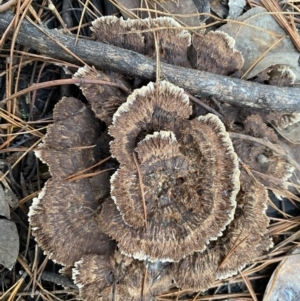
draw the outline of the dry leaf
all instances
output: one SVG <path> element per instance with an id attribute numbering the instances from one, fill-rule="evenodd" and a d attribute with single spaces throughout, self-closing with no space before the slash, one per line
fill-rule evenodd
<path id="1" fill-rule="evenodd" d="M 8 219 L 10 219 L 10 207 L 14 208 L 17 205 L 18 201 L 17 197 L 14 194 L 11 190 L 5 189 L 0 185 L 0 216 L 3 216 L 7 218 Z"/>
<path id="2" fill-rule="evenodd" d="M 252 8 L 236 20 L 245 22 L 245 25 L 231 22 L 221 27 L 220 30 L 224 31 L 234 38 L 236 42 L 234 47 L 238 50 L 241 51 L 245 60 L 242 70 L 244 73 L 251 69 L 251 71 L 245 75 L 246 80 L 253 77 L 259 73 L 273 65 L 284 65 L 289 67 L 295 75 L 295 83 L 300 82 L 300 68 L 298 63 L 299 53 L 294 46 L 285 32 L 278 24 L 272 15 L 268 14 L 264 8 L 260 7 Z M 246 25 L 251 25 L 251 27 Z M 257 28 L 258 26 L 261 30 Z M 268 51 L 271 47 L 272 49 Z M 267 50 L 268 52 L 264 54 Z"/>
<path id="3" fill-rule="evenodd" d="M 229 9 L 229 13 L 227 18 L 230 19 L 235 19 L 241 15 L 246 4 L 246 0 L 229 0 L 228 3 Z"/>
<path id="4" fill-rule="evenodd" d="M 19 251 L 19 240 L 17 228 L 14 222 L 6 220 L 7 219 L 0 219 L 0 264 L 1 264 L 8 269 L 12 269 L 16 261 Z"/>
<path id="5" fill-rule="evenodd" d="M 300 299 L 300 276 L 299 272 L 300 266 L 300 248 L 296 248 L 288 258 L 283 260 L 278 266 L 274 272 L 269 282 L 264 295 L 263 301 L 273 301 L 277 300 L 284 301 L 295 301 Z"/>
<path id="6" fill-rule="evenodd" d="M 197 9 L 199 13 L 203 13 L 210 14 L 210 0 L 193 0 L 194 3 L 197 8 Z M 205 22 L 209 17 L 209 15 L 201 15 L 200 18 L 201 22 Z"/>
<path id="7" fill-rule="evenodd" d="M 198 12 L 197 8 L 192 0 L 179 0 L 177 1 L 167 0 L 158 4 L 158 1 L 147 1 L 148 7 L 152 9 L 156 9 L 158 12 L 161 11 L 172 14 L 176 21 L 177 21 L 188 26 L 199 26 L 200 24 L 198 15 L 190 16 L 193 14 L 197 14 Z M 131 9 L 140 7 L 140 0 L 119 0 L 118 2 L 125 6 L 126 8 Z M 121 10 L 121 12 L 124 17 L 125 18 L 129 16 L 126 12 Z M 145 18 L 149 17 L 148 13 L 145 13 L 140 17 Z M 165 14 L 161 14 L 157 13 L 154 17 L 165 16 Z M 174 15 L 181 15 L 191 15 L 189 16 L 185 16 L 179 17 Z M 155 2 L 156 6 L 150 4 Z M 143 8 L 146 8 L 144 3 Z"/>
<path id="8" fill-rule="evenodd" d="M 178 0 L 178 4 L 173 2 L 173 1 L 168 0 L 157 5 L 157 9 L 163 11 L 171 13 L 178 22 L 188 26 L 198 26 L 200 25 L 198 16 L 188 16 L 188 15 L 195 14 L 199 12 L 198 11 L 193 1 L 194 0 Z M 178 17 L 174 15 L 178 15 L 176 14 L 186 15 L 186 16 Z"/>
<path id="9" fill-rule="evenodd" d="M 2 186 L 0 184 L 0 215 L 5 217 L 9 219 L 10 219 L 10 210 L 9 205 L 5 196 L 5 194 Z"/>

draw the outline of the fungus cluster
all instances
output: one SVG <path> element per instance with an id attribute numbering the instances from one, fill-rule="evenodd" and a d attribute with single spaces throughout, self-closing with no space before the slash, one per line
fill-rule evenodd
<path id="1" fill-rule="evenodd" d="M 252 142 L 239 139 L 231 139 L 223 123 L 216 115 L 208 114 L 192 118 L 192 107 L 184 90 L 166 81 L 158 81 L 136 90 L 127 97 L 116 87 L 82 83 L 81 88 L 90 105 L 86 105 L 74 98 L 63 98 L 54 109 L 54 123 L 50 126 L 42 144 L 36 151 L 37 156 L 49 166 L 52 179 L 48 181 L 38 198 L 34 199 L 29 215 L 34 237 L 48 256 L 58 263 L 73 269 L 73 278 L 84 300 L 114 300 L 118 297 L 123 300 L 153 300 L 155 296 L 174 287 L 197 290 L 205 290 L 212 286 L 216 279 L 223 279 L 235 274 L 273 245 L 267 233 L 268 219 L 265 213 L 268 200 L 267 191 L 263 183 L 257 182 L 249 170 L 240 167 L 239 159 L 253 169 L 269 175 L 287 179 L 288 174 L 276 174 L 275 170 L 280 164 L 273 152 Z M 241 67 L 242 58 L 239 52 L 234 51 L 232 40 L 221 33 L 202 35 L 200 39 L 216 40 L 229 50 L 222 70 L 217 68 L 220 57 L 216 54 L 217 60 L 206 57 L 208 50 L 201 46 L 195 35 L 192 40 L 188 31 L 173 29 L 179 26 L 165 17 L 159 20 L 127 21 L 109 17 L 94 22 L 94 35 L 98 38 L 97 32 L 101 31 L 104 41 L 110 43 L 117 41 L 124 48 L 132 40 L 139 49 L 133 49 L 153 57 L 154 33 L 146 30 L 152 25 L 156 28 L 168 23 L 172 24 L 172 29 L 165 29 L 166 42 L 158 44 L 164 60 L 184 66 L 189 60 L 177 54 L 187 50 L 191 41 L 196 52 L 196 68 L 227 74 L 235 72 Z M 243 132 L 255 137 L 267 134 L 270 141 L 277 136 L 256 116 L 252 115 L 244 123 Z M 117 83 L 121 80 L 116 75 L 112 76 L 85 67 L 76 72 L 75 77 L 99 79 Z M 176 33 L 184 44 L 174 55 L 171 36 Z M 99 119 L 107 124 L 108 131 L 102 132 Z M 274 164 L 260 163 L 259 158 L 273 160 Z M 112 155 L 110 160 L 103 160 L 108 152 Z M 157 34 L 156 38 L 161 42 L 163 34 Z M 115 39 L 116 35 L 125 35 L 120 39 Z"/>
<path id="2" fill-rule="evenodd" d="M 116 169 L 112 175 L 103 176 L 108 168 L 104 165 L 92 176 L 70 181 L 70 176 L 95 164 L 101 157 L 93 147 L 101 137 L 98 120 L 86 105 L 73 98 L 65 98 L 55 106 L 54 123 L 49 128 L 43 144 L 36 151 L 37 156 L 49 165 L 52 178 L 45 186 L 39 197 L 35 199 L 30 210 L 30 220 L 36 240 L 53 260 L 68 267 L 74 266 L 73 277 L 80 290 L 81 297 L 86 300 L 100 299 L 113 301 L 116 294 L 127 300 L 152 300 L 155 295 L 168 290 L 173 286 L 201 290 L 209 288 L 215 280 L 225 278 L 234 274 L 272 245 L 266 231 L 268 220 L 265 214 L 267 198 L 266 189 L 260 184 L 254 182 L 244 171 L 240 172 L 238 160 L 229 135 L 220 119 L 211 113 L 189 120 L 192 110 L 188 98 L 182 89 L 162 80 L 159 84 L 151 83 L 133 92 L 114 114 L 108 131 L 113 139 L 109 146 L 111 154 L 119 164 L 107 162 Z M 99 194 L 99 187 L 103 187 L 103 192 Z"/>
<path id="3" fill-rule="evenodd" d="M 226 75 L 232 74 L 240 70 L 243 66 L 244 60 L 241 53 L 234 49 L 235 40 L 226 33 L 221 31 L 211 32 L 205 34 L 201 32 L 196 32 L 192 34 L 186 30 L 182 28 L 180 24 L 172 18 L 168 17 L 151 18 L 143 19 L 130 19 L 124 20 L 120 18 L 109 16 L 99 18 L 92 22 L 92 29 L 94 38 L 98 41 L 108 43 L 115 46 L 135 51 L 153 58 L 158 50 L 160 60 L 176 65 L 190 67 L 200 70 Z M 158 45 L 156 50 L 156 40 Z"/>

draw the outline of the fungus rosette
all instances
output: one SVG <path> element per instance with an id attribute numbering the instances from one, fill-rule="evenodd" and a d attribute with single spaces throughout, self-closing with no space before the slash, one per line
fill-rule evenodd
<path id="1" fill-rule="evenodd" d="M 191 120 L 192 109 L 187 96 L 183 90 L 165 81 L 157 83 L 151 83 L 133 92 L 117 110 L 109 109 L 108 131 L 111 136 L 101 133 L 98 119 L 106 112 L 102 102 L 97 104 L 95 88 L 89 91 L 94 101 L 88 99 L 94 112 L 76 98 L 63 98 L 54 109 L 54 124 L 49 126 L 47 134 L 36 152 L 37 156 L 48 165 L 52 178 L 46 184 L 41 194 L 33 202 L 29 214 L 34 236 L 47 255 L 68 269 L 73 266 L 73 279 L 78 286 L 81 298 L 85 300 L 112 300 L 121 296 L 125 300 L 153 300 L 157 295 L 175 286 L 186 289 L 203 290 L 211 287 L 216 279 L 226 278 L 236 273 L 260 254 L 270 248 L 272 244 L 267 232 L 268 219 L 265 214 L 268 199 L 266 187 L 251 178 L 244 170 L 240 174 L 237 154 L 246 161 L 244 148 L 249 149 L 249 145 L 237 140 L 234 148 L 221 120 L 211 113 Z M 245 130 L 259 137 L 264 127 L 254 127 L 258 120 L 255 116 L 245 120 Z M 110 140 L 110 152 L 115 161 L 107 162 L 108 166 L 94 167 L 89 175 L 82 174 L 102 159 L 108 148 Z M 104 170 L 108 167 L 120 167 L 111 177 L 109 172 L 97 174 L 100 169 Z M 114 96 L 113 90 L 99 91 L 109 98 Z M 80 171 L 83 176 L 71 182 L 70 177 Z M 267 154 L 259 148 L 251 148 L 253 154 Z M 274 133 L 268 133 L 269 140 L 275 138 Z M 254 164 L 250 159 L 246 162 L 253 169 Z M 266 171 L 274 175 L 272 167 Z"/>
<path id="2" fill-rule="evenodd" d="M 120 168 L 111 178 L 111 196 L 113 200 L 105 202 L 99 218 L 100 228 L 117 241 L 121 252 L 140 260 L 161 261 L 177 261 L 196 251 L 203 251 L 209 242 L 218 238 L 232 220 L 236 204 L 236 196 L 239 189 L 239 175 L 238 160 L 224 126 L 217 116 L 210 114 L 199 117 L 191 121 L 187 119 L 191 113 L 191 109 L 188 98 L 181 89 L 163 80 L 158 85 L 151 83 L 133 93 L 114 115 L 112 124 L 108 130 L 114 139 L 111 143 L 111 153 L 120 163 Z"/>

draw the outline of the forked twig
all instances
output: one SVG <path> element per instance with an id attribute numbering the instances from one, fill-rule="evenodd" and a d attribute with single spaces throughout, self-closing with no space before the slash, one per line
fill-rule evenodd
<path id="1" fill-rule="evenodd" d="M 110 170 L 114 170 L 116 168 L 108 168 L 110 169 L 101 170 L 96 172 L 85 174 L 75 176 L 69 179 L 70 182 L 81 179 L 91 177 L 93 177 L 97 175 L 105 172 Z"/>
<path id="2" fill-rule="evenodd" d="M 87 171 L 93 168 L 98 166 L 107 161 L 112 158 L 110 157 L 112 156 L 110 156 L 106 158 L 87 168 L 79 171 L 73 174 L 68 176 L 67 178 L 66 176 L 66 180 L 73 180 L 73 178 L 78 177 L 80 175 L 81 175 Z"/>
<path id="3" fill-rule="evenodd" d="M 248 235 L 244 238 L 240 241 L 242 242 L 237 243 L 242 233 L 242 231 L 238 236 L 235 242 L 234 243 L 233 247 L 231 248 L 225 257 L 220 264 L 217 269 L 218 270 L 222 267 L 227 260 L 236 249 L 250 236 Z"/>

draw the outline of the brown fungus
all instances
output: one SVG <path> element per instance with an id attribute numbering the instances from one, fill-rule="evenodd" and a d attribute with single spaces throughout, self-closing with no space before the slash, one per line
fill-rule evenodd
<path id="1" fill-rule="evenodd" d="M 235 150 L 222 122 L 216 115 L 209 114 L 190 120 L 192 110 L 187 96 L 183 90 L 167 82 L 153 83 L 134 91 L 116 111 L 112 109 L 107 120 L 109 135 L 99 132 L 99 123 L 91 110 L 77 99 L 65 97 L 54 109 L 54 124 L 50 126 L 42 144 L 35 152 L 48 165 L 52 176 L 30 209 L 30 220 L 35 238 L 45 252 L 54 260 L 70 268 L 76 261 L 73 277 L 84 300 L 154 300 L 155 296 L 171 288 L 173 279 L 178 287 L 199 290 L 211 287 L 216 279 L 223 279 L 235 274 L 272 245 L 266 230 L 268 223 L 265 211 L 268 198 L 265 187 L 257 182 L 244 171 L 240 174 L 237 153 L 244 163 L 253 168 L 252 164 L 267 164 L 275 155 L 269 150 L 252 142 L 235 139 Z M 106 148 L 111 138 L 110 153 L 118 162 L 119 168 L 112 176 L 100 174 L 74 181 L 67 180 L 75 173 L 91 167 L 103 157 L 99 152 Z M 276 136 L 272 131 L 268 131 L 258 117 L 252 116 L 244 121 L 244 133 L 260 138 L 265 135 L 276 144 Z M 104 91 L 102 104 L 97 104 L 97 91 L 92 86 L 84 88 L 95 113 L 97 117 L 104 116 L 105 97 L 114 96 L 114 91 Z M 246 160 L 249 147 L 254 158 Z M 100 78 L 93 70 L 91 78 Z M 90 172 L 99 171 L 105 167 L 98 167 Z M 270 155 L 267 160 L 260 155 Z M 115 167 L 117 162 L 108 163 Z M 106 194 L 110 187 L 110 197 Z"/>
<path id="2" fill-rule="evenodd" d="M 78 69 L 73 78 L 82 78 L 86 79 L 107 81 L 107 84 L 99 84 L 99 85 L 83 83 L 79 85 L 84 95 L 87 99 L 91 105 L 92 110 L 99 119 L 103 121 L 108 125 L 111 125 L 113 115 L 121 104 L 126 101 L 127 94 L 126 96 L 119 88 L 109 85 L 109 83 L 118 84 L 121 86 L 124 85 L 124 82 L 119 75 L 108 75 L 102 72 L 86 66 Z"/>
<path id="3" fill-rule="evenodd" d="M 131 50 L 140 53 L 144 54 L 148 54 L 149 48 L 148 42 L 143 34 L 140 32 L 143 28 L 143 24 L 140 20 L 136 19 L 132 19 L 124 20 L 121 16 L 121 18 L 114 16 L 106 16 L 98 18 L 92 22 L 91 30 L 93 34 L 94 39 L 98 41 L 107 43 L 118 47 Z M 151 47 L 154 42 L 150 42 Z"/>
<path id="4" fill-rule="evenodd" d="M 196 251 L 203 251 L 209 241 L 217 239 L 233 217 L 236 195 L 239 189 L 239 172 L 237 158 L 228 135 L 220 119 L 211 114 L 189 121 L 190 107 L 187 99 L 182 90 L 167 82 L 161 82 L 158 87 L 152 83 L 134 92 L 115 114 L 109 132 L 115 138 L 111 145 L 111 151 L 121 164 L 120 169 L 111 177 L 111 195 L 114 201 L 105 203 L 99 218 L 100 227 L 118 242 L 119 249 L 125 254 L 141 260 L 177 261 Z M 138 156 L 138 167 L 133 157 L 135 152 Z M 124 131 L 126 123 L 128 131 Z"/>
<path id="5" fill-rule="evenodd" d="M 241 189 L 237 197 L 237 206 L 233 220 L 224 232 L 223 236 L 216 241 L 211 243 L 203 253 L 197 252 L 189 256 L 177 263 L 174 263 L 172 267 L 176 285 L 183 289 L 205 290 L 211 287 L 216 279 L 225 279 L 235 274 L 246 266 L 245 265 L 250 263 L 258 256 L 272 247 L 272 242 L 269 237 L 266 229 L 269 222 L 265 212 L 267 207 L 268 197 L 266 189 L 260 184 L 253 181 L 244 170 L 241 174 Z"/>
<path id="6" fill-rule="evenodd" d="M 189 32 L 180 28 L 180 24 L 172 18 L 166 17 L 139 19 L 131 19 L 123 20 L 123 18 L 118 18 L 114 16 L 107 16 L 99 18 L 92 22 L 93 27 L 91 29 L 93 32 L 94 37 L 97 41 L 104 42 L 123 48 L 135 51 L 139 53 L 153 57 L 155 56 L 155 44 L 154 33 L 156 33 L 158 43 L 160 60 L 176 65 L 184 66 L 188 67 L 190 65 L 187 56 L 187 50 L 191 43 L 191 36 Z"/>
<path id="7" fill-rule="evenodd" d="M 193 47 L 191 52 L 190 58 L 194 67 L 197 69 L 214 73 L 224 75 L 230 75 L 238 71 L 242 68 L 244 61 L 242 54 L 238 51 L 234 49 L 235 40 L 224 32 L 218 31 L 211 31 L 205 35 L 197 34 L 193 34 L 192 39 L 192 43 Z"/>
<path id="8" fill-rule="evenodd" d="M 109 258 L 105 256 L 91 255 L 84 256 L 80 261 L 76 262 L 73 272 L 73 278 L 79 289 L 81 298 L 87 301 L 101 300 L 105 301 L 118 300 L 138 301 L 143 300 L 155 300 L 155 296 L 163 292 L 167 291 L 174 286 L 171 275 L 168 271 L 169 264 L 158 262 L 152 263 L 135 260 L 121 254 L 117 250 L 114 255 Z"/>
<path id="9" fill-rule="evenodd" d="M 85 105 L 75 98 L 63 98 L 56 106 L 53 115 L 55 124 L 48 126 L 48 132 L 44 139 L 44 143 L 36 150 L 37 156 L 49 166 L 52 179 L 47 182 L 38 198 L 35 198 L 29 212 L 29 217 L 35 239 L 50 258 L 61 264 L 71 266 L 85 254 L 93 253 L 100 254 L 107 252 L 110 247 L 109 239 L 99 228 L 94 218 L 94 213 L 100 205 L 95 197 L 91 184 L 88 179 L 83 179 L 72 182 L 67 181 L 66 177 L 82 169 L 88 168 L 95 163 L 93 155 L 93 145 L 98 135 L 97 131 L 98 123 L 91 112 Z"/>
<path id="10" fill-rule="evenodd" d="M 182 118 L 186 119 L 191 115 L 192 109 L 188 97 L 183 90 L 166 81 L 162 81 L 159 85 L 158 91 L 155 84 L 151 82 L 148 85 L 136 90 L 128 97 L 126 102 L 121 105 L 113 116 L 113 122 L 109 129 L 109 134 L 115 139 L 110 143 L 112 156 L 116 158 L 120 163 L 129 166 L 135 166 L 133 158 L 133 153 L 137 143 L 145 138 L 146 135 L 162 130 L 174 132 L 178 126 L 176 122 L 176 118 Z"/>

